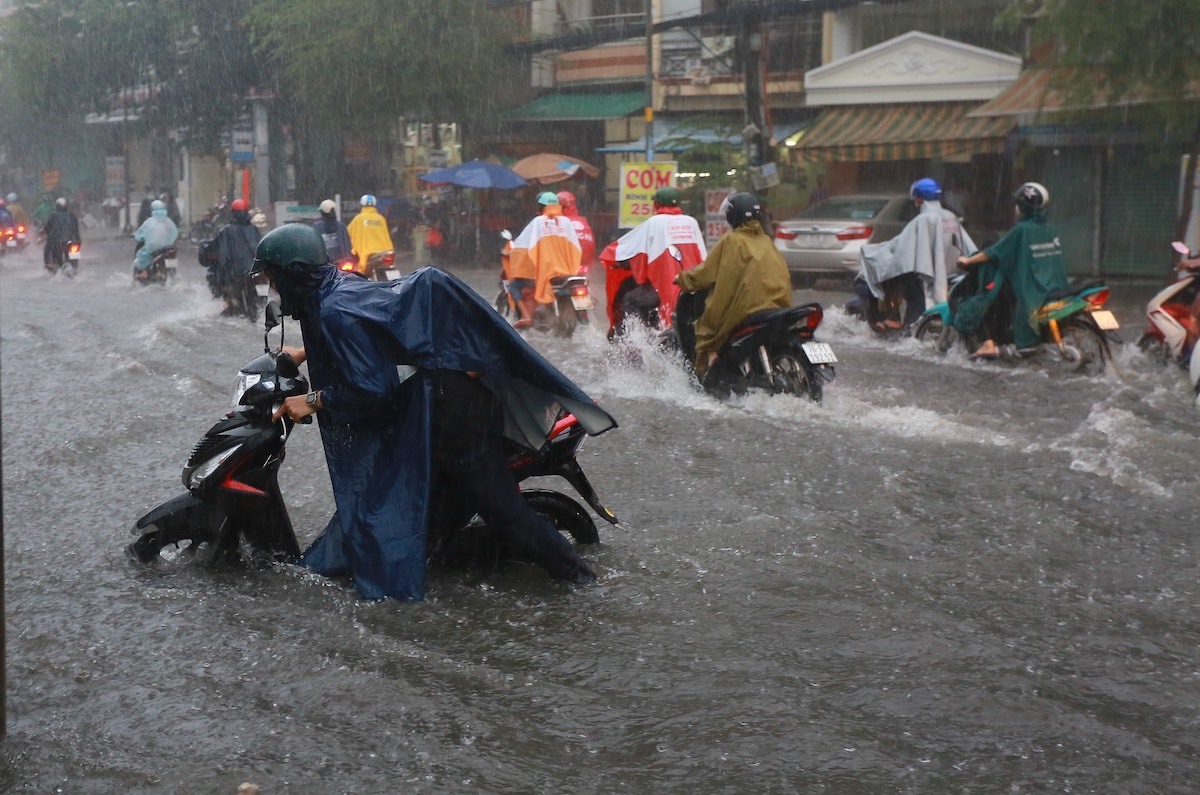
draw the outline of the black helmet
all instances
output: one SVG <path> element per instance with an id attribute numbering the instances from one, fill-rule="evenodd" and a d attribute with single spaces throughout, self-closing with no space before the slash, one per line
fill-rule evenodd
<path id="1" fill-rule="evenodd" d="M 328 255 L 321 235 L 311 226 L 301 223 L 288 223 L 273 230 L 264 235 L 256 248 L 255 258 L 249 273 L 256 274 L 267 268 L 308 270 L 328 263 Z"/>
<path id="2" fill-rule="evenodd" d="M 725 217 L 732 228 L 737 228 L 750 221 L 762 221 L 762 208 L 758 198 L 749 193 L 741 192 L 730 195 L 726 198 L 722 206 L 725 212 Z"/>

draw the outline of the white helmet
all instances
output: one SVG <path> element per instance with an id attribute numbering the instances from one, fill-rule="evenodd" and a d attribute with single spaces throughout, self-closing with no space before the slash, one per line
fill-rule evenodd
<path id="1" fill-rule="evenodd" d="M 376 198 L 373 194 L 364 194 L 360 199 L 360 205 L 365 207 L 366 206 L 376 206 L 377 203 Z"/>
<path id="2" fill-rule="evenodd" d="M 152 201 L 150 206 L 152 211 L 159 210 L 166 210 L 166 205 L 163 201 L 159 200 Z"/>
<path id="3" fill-rule="evenodd" d="M 1038 182 L 1026 182 L 1019 187 L 1012 197 L 1022 209 L 1030 211 L 1044 208 L 1049 205 L 1050 198 L 1048 190 Z"/>
<path id="4" fill-rule="evenodd" d="M 319 208 L 320 213 L 327 215 L 336 215 L 336 205 L 334 201 L 330 199 L 326 199 L 320 203 Z"/>
<path id="5" fill-rule="evenodd" d="M 17 201 L 18 197 L 15 192 L 10 192 L 6 197 L 6 201 L 10 203 Z"/>

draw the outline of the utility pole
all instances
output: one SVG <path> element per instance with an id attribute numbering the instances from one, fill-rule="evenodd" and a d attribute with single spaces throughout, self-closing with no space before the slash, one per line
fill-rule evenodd
<path id="1" fill-rule="evenodd" d="M 653 40 L 653 0 L 645 0 L 645 9 L 646 86 L 647 100 L 645 111 L 645 134 L 646 146 L 645 150 L 647 163 L 653 162 L 655 157 L 654 143 L 654 75 Z"/>

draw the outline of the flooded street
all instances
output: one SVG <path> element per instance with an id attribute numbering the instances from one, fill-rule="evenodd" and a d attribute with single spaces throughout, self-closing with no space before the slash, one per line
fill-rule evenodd
<path id="1" fill-rule="evenodd" d="M 639 368 L 612 356 L 602 312 L 568 341 L 533 335 L 530 341 L 619 420 L 620 428 L 585 443 L 580 463 L 627 531 L 600 522 L 602 545 L 584 552 L 602 571 L 598 585 L 572 589 L 521 566 L 480 582 L 460 572 L 434 572 L 425 603 L 361 603 L 353 591 L 295 568 L 208 571 L 191 565 L 135 567 L 122 554 L 135 519 L 181 490 L 178 473 L 197 439 L 226 410 L 238 366 L 263 351 L 262 324 L 220 316 L 190 245 L 181 249 L 179 282 L 166 288 L 130 284 L 131 242 L 84 231 L 84 260 L 77 280 L 47 279 L 34 249 L 0 260 L 0 376 L 2 380 L 9 736 L 0 747 L 0 790 L 12 792 L 233 792 L 245 780 L 270 793 L 688 792 L 693 793 L 1192 793 L 1200 776 L 1200 580 L 1196 451 L 1200 428 L 1184 372 L 1152 364 L 1133 347 L 1152 286 L 1113 288 L 1113 305 L 1127 343 L 1101 378 L 1062 376 L 1037 367 L 968 362 L 960 349 L 942 356 L 909 340 L 888 343 L 840 311 L 848 285 L 795 293 L 827 307 L 818 335 L 841 359 L 822 405 L 760 394 L 722 404 L 693 390 L 678 363 L 649 348 Z M 299 429 L 280 477 L 302 544 L 315 538 L 333 508 L 317 429 Z M 490 299 L 496 287 L 493 269 L 456 272 Z"/>

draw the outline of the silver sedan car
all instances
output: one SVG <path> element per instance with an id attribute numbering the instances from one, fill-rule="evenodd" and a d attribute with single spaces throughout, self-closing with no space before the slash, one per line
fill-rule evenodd
<path id="1" fill-rule="evenodd" d="M 918 212 L 911 198 L 903 194 L 863 194 L 831 197 L 812 206 L 794 218 L 777 223 L 774 238 L 776 247 L 788 265 L 794 284 L 801 287 L 811 287 L 819 277 L 853 278 L 859 271 L 859 251 L 863 244 L 885 241 L 897 235 Z"/>

